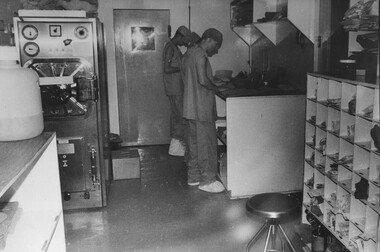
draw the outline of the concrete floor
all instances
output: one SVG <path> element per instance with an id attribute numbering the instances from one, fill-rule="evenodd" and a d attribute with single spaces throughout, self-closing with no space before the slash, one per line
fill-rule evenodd
<path id="1" fill-rule="evenodd" d="M 149 251 L 180 252 L 184 251 L 199 252 L 220 252 L 245 251 L 246 245 L 250 239 L 261 227 L 263 220 L 257 217 L 248 217 L 245 208 L 246 199 L 229 200 L 227 193 L 215 194 L 210 194 L 200 191 L 195 187 L 189 187 L 186 183 L 186 168 L 181 157 L 174 157 L 167 155 L 168 146 L 152 146 L 139 149 L 141 164 L 141 179 L 119 180 L 112 182 L 108 194 L 108 206 L 101 209 L 69 212 L 64 214 L 67 252 L 102 251 Z M 293 231 L 294 225 L 300 222 L 301 213 L 300 210 L 282 221 L 284 228 L 298 251 L 302 251 L 302 244 Z M 250 251 L 262 251 L 265 237 L 262 237 L 256 246 L 252 247 Z"/>

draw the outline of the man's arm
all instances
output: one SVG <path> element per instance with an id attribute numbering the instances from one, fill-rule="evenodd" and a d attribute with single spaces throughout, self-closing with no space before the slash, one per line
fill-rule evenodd
<path id="1" fill-rule="evenodd" d="M 212 76 L 212 72 L 209 61 L 208 61 L 207 57 L 202 57 L 197 63 L 197 72 L 199 81 L 201 85 L 208 89 L 215 91 L 222 91 L 228 89 L 226 86 L 227 83 L 218 86 L 215 83 Z"/>
<path id="2" fill-rule="evenodd" d="M 167 73 L 175 73 L 180 72 L 180 68 L 176 66 L 173 66 L 171 65 L 173 56 L 174 56 L 174 52 L 172 47 L 168 47 L 164 55 L 164 72 Z"/>
<path id="3" fill-rule="evenodd" d="M 218 88 L 207 75 L 208 59 L 205 57 L 201 57 L 201 59 L 197 62 L 197 66 L 196 67 L 197 71 L 198 79 L 201 85 L 208 89 L 215 91 L 216 91 L 220 90 Z"/>

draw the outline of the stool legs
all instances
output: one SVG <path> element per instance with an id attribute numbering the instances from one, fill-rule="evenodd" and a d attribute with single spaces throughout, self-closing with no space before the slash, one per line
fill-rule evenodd
<path id="1" fill-rule="evenodd" d="M 262 226 L 260 229 L 253 237 L 249 242 L 246 248 L 246 252 L 249 252 L 250 247 L 258 240 L 267 226 L 267 220 Z"/>
<path id="2" fill-rule="evenodd" d="M 268 224 L 268 220 L 264 223 L 260 229 L 253 237 L 249 242 L 246 248 L 246 252 L 250 252 L 249 251 L 251 247 L 260 237 L 266 228 L 268 228 L 268 229 L 264 250 L 264 252 L 267 252 L 269 242 L 271 241 L 272 243 L 272 248 L 273 248 L 276 242 L 276 230 L 279 229 L 284 237 L 289 246 L 293 252 L 297 252 L 296 251 L 290 240 L 286 234 L 283 228 L 280 224 L 276 222 L 276 219 L 271 219 L 269 220 L 270 224 Z M 282 249 L 283 252 L 285 251 L 285 247 L 280 236 L 280 238 Z M 279 251 L 277 250 L 268 250 L 271 251 Z"/>
<path id="3" fill-rule="evenodd" d="M 265 252 L 267 251 L 269 241 L 272 236 L 272 242 L 272 243 L 276 241 L 275 240 L 273 236 L 275 229 L 274 231 L 274 226 L 271 224 L 269 227 L 269 229 L 267 233 L 267 236 L 265 244 L 264 251 Z"/>
<path id="4" fill-rule="evenodd" d="M 280 225 L 282 224 L 278 224 L 279 227 L 286 240 L 293 252 L 297 252 L 296 251 L 290 240 L 286 234 L 282 226 Z"/>

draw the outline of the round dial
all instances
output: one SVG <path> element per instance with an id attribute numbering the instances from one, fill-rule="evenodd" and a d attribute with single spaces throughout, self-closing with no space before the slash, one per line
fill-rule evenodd
<path id="1" fill-rule="evenodd" d="M 39 46 L 35 43 L 33 42 L 29 42 L 25 44 L 23 49 L 25 54 L 31 57 L 32 57 L 36 56 L 39 52 L 40 51 Z"/>
<path id="2" fill-rule="evenodd" d="M 38 35 L 38 31 L 37 28 L 31 25 L 29 25 L 25 26 L 22 30 L 22 34 L 25 39 L 32 40 L 36 39 Z"/>
<path id="3" fill-rule="evenodd" d="M 75 30 L 75 32 L 74 32 L 77 38 L 82 39 L 83 39 L 87 38 L 88 34 L 88 29 L 86 27 L 82 26 L 78 26 Z"/>

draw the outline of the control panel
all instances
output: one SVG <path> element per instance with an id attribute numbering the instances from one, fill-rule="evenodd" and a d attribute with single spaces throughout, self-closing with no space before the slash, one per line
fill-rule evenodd
<path id="1" fill-rule="evenodd" d="M 19 44 L 21 51 L 21 61 L 25 62 L 32 58 L 69 58 L 73 57 L 78 58 L 92 58 L 94 54 L 92 23 L 52 23 L 30 22 L 20 22 L 18 28 Z"/>

